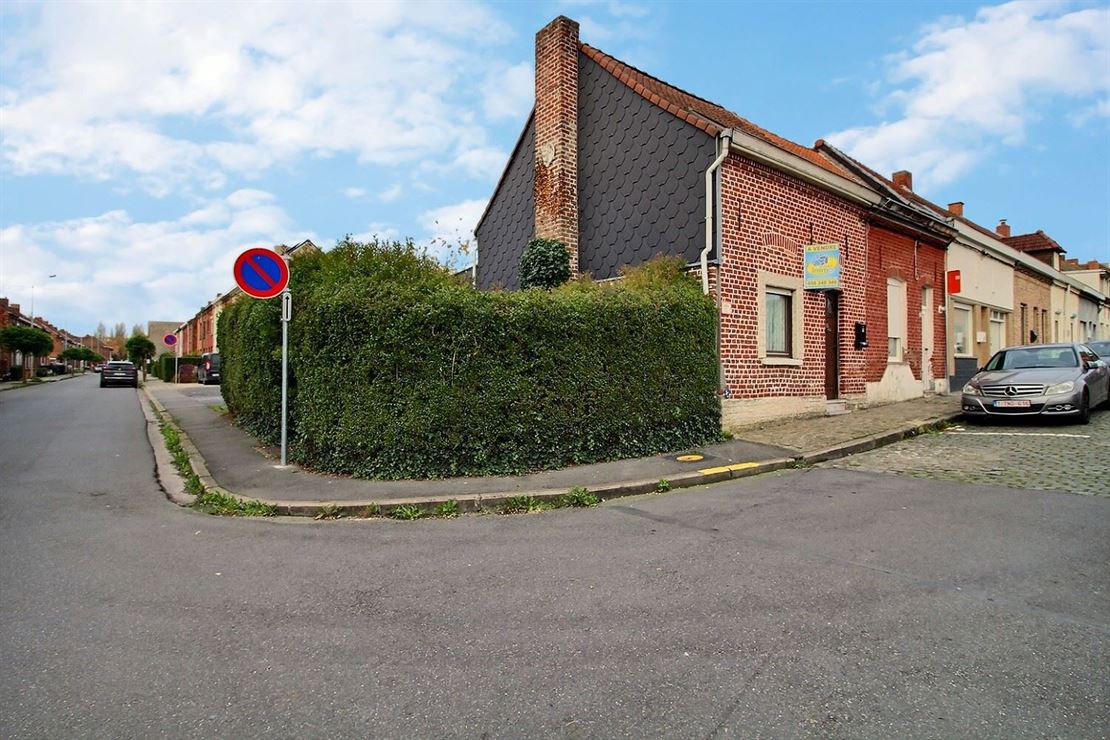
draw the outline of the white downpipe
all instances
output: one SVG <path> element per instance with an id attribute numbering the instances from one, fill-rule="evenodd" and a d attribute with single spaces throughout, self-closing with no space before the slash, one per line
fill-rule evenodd
<path id="1" fill-rule="evenodd" d="M 729 153 L 732 135 L 732 129 L 722 131 L 718 138 L 718 144 L 719 152 L 717 157 L 705 172 L 705 202 L 706 206 L 705 227 L 705 246 L 700 255 L 700 265 L 703 289 L 704 294 L 709 295 L 708 256 L 714 246 L 715 227 L 714 226 L 715 200 L 713 196 L 713 177 L 716 172 Z"/>

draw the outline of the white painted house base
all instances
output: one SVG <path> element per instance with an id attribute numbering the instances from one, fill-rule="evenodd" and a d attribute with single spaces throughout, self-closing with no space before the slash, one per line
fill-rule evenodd
<path id="1" fill-rule="evenodd" d="M 795 417 L 825 415 L 827 400 L 824 396 L 808 397 L 774 397 L 751 399 L 722 399 L 722 429 L 733 430 L 772 420 Z"/>
<path id="2" fill-rule="evenodd" d="M 925 394 L 922 381 L 914 377 L 909 365 L 902 363 L 890 363 L 886 368 L 880 381 L 865 384 L 865 399 L 868 404 L 881 404 L 897 402 L 921 397 Z"/>

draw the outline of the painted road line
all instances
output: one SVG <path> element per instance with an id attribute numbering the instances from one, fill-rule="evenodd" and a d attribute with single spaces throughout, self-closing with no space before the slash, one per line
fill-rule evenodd
<path id="1" fill-rule="evenodd" d="M 697 471 L 703 475 L 712 475 L 727 472 L 748 469 L 758 467 L 760 463 L 756 462 L 746 462 L 724 466 L 702 469 Z"/>
<path id="2" fill-rule="evenodd" d="M 1011 432 L 973 432 L 958 430 L 945 430 L 945 434 L 972 436 L 1008 436 L 1031 437 L 1054 437 L 1065 438 L 1090 439 L 1091 435 L 1059 433 L 1033 433 Z"/>

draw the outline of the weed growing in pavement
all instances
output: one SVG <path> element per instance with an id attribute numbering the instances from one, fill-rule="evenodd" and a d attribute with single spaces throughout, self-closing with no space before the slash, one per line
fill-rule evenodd
<path id="1" fill-rule="evenodd" d="M 543 510 L 550 507 L 546 505 L 543 501 L 532 496 L 512 496 L 503 503 L 500 509 L 500 514 L 528 513 Z"/>
<path id="2" fill-rule="evenodd" d="M 214 490 L 207 490 L 199 494 L 191 507 L 206 513 L 216 515 L 256 517 L 271 517 L 277 514 L 276 506 L 256 500 L 245 500 Z"/>
<path id="3" fill-rule="evenodd" d="M 804 469 L 812 467 L 812 463 L 804 459 L 800 458 L 795 460 L 789 465 L 793 469 Z"/>
<path id="4" fill-rule="evenodd" d="M 452 499 L 443 502 L 436 507 L 435 512 L 435 516 L 449 518 L 457 517 L 459 514 L 459 505 L 457 500 Z"/>
<path id="5" fill-rule="evenodd" d="M 313 519 L 319 520 L 342 519 L 345 515 L 344 511 L 339 506 L 332 504 L 320 506 Z"/>
<path id="6" fill-rule="evenodd" d="M 659 481 L 656 488 L 656 492 L 661 493 L 667 492 L 671 490 L 671 485 L 668 480 L 664 478 Z"/>
<path id="7" fill-rule="evenodd" d="M 414 505 L 401 505 L 392 509 L 389 515 L 395 519 L 409 521 L 421 518 L 424 514 L 423 510 Z"/>
<path id="8" fill-rule="evenodd" d="M 159 423 L 159 428 L 163 436 L 167 449 L 170 453 L 174 466 L 185 481 L 185 491 L 195 496 L 199 496 L 205 493 L 205 488 L 193 469 L 187 453 L 182 447 L 180 437 L 175 427 L 168 423 L 161 413 L 156 409 L 152 407 L 152 411 Z"/>
<path id="9" fill-rule="evenodd" d="M 574 487 L 557 501 L 561 507 L 592 507 L 600 504 L 600 498 L 593 494 L 583 487 Z"/>
<path id="10" fill-rule="evenodd" d="M 222 416 L 228 414 L 228 407 L 224 404 L 218 404 L 214 405 L 209 406 L 213 411 Z"/>
<path id="11" fill-rule="evenodd" d="M 359 515 L 360 518 L 372 518 L 381 514 L 381 507 L 377 504 L 370 504 L 363 508 Z"/>

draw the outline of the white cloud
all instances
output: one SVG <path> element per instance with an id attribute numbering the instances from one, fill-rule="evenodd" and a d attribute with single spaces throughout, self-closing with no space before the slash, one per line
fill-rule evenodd
<path id="1" fill-rule="evenodd" d="M 516 119 L 523 120 L 532 106 L 534 97 L 534 76 L 533 65 L 530 61 L 512 66 L 500 66 L 487 75 L 482 90 L 484 114 L 491 119 Z"/>
<path id="2" fill-rule="evenodd" d="M 0 230 L 0 264 L 3 290 L 13 301 L 29 304 L 30 285 L 36 285 L 36 311 L 61 327 L 80 333 L 91 332 L 99 319 L 110 325 L 119 320 L 129 324 L 151 320 L 186 320 L 218 292 L 225 292 L 234 284 L 231 269 L 235 257 L 245 248 L 295 242 L 316 236 L 296 230 L 287 214 L 273 202 L 272 194 L 255 190 L 240 190 L 223 199 L 211 201 L 177 219 L 152 222 L 135 222 L 126 211 L 116 210 L 92 217 L 32 224 L 15 224 Z M 56 279 L 44 279 L 50 273 L 58 274 Z"/>
<path id="3" fill-rule="evenodd" d="M 48 172 L 101 180 L 131 180 L 155 195 L 223 187 L 228 174 L 256 176 L 275 163 L 307 154 L 324 157 L 348 152 L 367 165 L 407 163 L 425 158 L 432 141 L 462 152 L 487 146 L 485 132 L 464 109 L 481 95 L 481 71 L 491 63 L 490 50 L 512 33 L 484 4 L 411 2 L 331 3 L 324 8 L 307 3 L 140 4 L 88 3 L 29 6 L 25 32 L 5 39 L 3 87 L 0 91 L 0 154 L 16 174 Z M 490 102 L 496 112 L 505 103 Z"/>
<path id="4" fill-rule="evenodd" d="M 430 251 L 441 261 L 455 268 L 473 261 L 474 230 L 488 202 L 486 199 L 472 199 L 426 211 L 419 215 L 419 223 L 429 234 L 428 243 Z"/>
<path id="5" fill-rule="evenodd" d="M 365 198 L 368 193 L 364 188 L 356 187 L 347 187 L 341 191 L 343 195 L 352 200 L 359 200 Z"/>
<path id="6" fill-rule="evenodd" d="M 383 202 L 389 203 L 398 199 L 404 194 L 404 188 L 401 183 L 396 183 L 380 193 L 379 193 L 378 198 Z"/>
<path id="7" fill-rule="evenodd" d="M 926 28 L 910 51 L 891 58 L 888 83 L 896 87 L 883 102 L 900 117 L 875 125 L 855 127 L 825 137 L 883 173 L 905 168 L 914 171 L 916 181 L 927 186 L 948 183 L 971 169 L 994 145 L 1014 146 L 1025 142 L 1027 125 L 1041 116 L 1067 116 L 1057 105 L 1062 97 L 1098 111 L 1096 100 L 1105 100 L 1110 88 L 1110 8 L 1069 9 L 1064 3 L 1015 2 L 980 9 L 972 20 L 948 17 Z"/>

